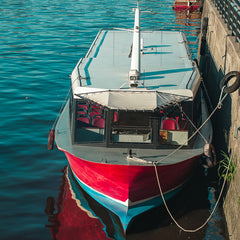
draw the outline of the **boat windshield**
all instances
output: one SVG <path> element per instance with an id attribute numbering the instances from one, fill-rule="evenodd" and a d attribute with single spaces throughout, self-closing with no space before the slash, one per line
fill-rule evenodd
<path id="1" fill-rule="evenodd" d="M 178 108 L 173 108 L 169 111 L 141 112 L 115 112 L 111 129 L 111 143 L 131 143 L 155 145 L 155 147 L 159 147 L 162 145 L 174 145 L 172 146 L 183 145 L 188 146 L 188 122 L 183 116 Z"/>
<path id="2" fill-rule="evenodd" d="M 120 111 L 106 110 L 102 107 L 98 105 L 90 103 L 86 101 L 78 100 L 76 103 L 74 141 L 76 143 L 95 143 L 99 142 L 106 143 L 107 146 L 124 147 L 130 144 L 143 145 L 151 147 L 160 147 L 166 145 L 174 146 L 179 145 L 183 145 L 188 146 L 189 125 L 188 120 L 184 118 L 180 108 L 178 107 L 174 107 L 161 111 L 153 111 L 149 112 L 145 111 Z"/>
<path id="3" fill-rule="evenodd" d="M 128 111 L 126 112 L 114 112 L 114 116 L 113 121 L 111 132 L 111 139 L 113 143 L 119 142 L 140 143 L 146 143 L 148 144 L 152 142 L 152 132 L 151 119 L 153 114 L 148 112 L 132 112 Z"/>
<path id="4" fill-rule="evenodd" d="M 76 105 L 75 124 L 75 131 L 74 142 L 78 143 L 87 142 L 103 142 L 105 138 L 105 116 L 106 114 L 104 110 L 101 106 L 94 104 L 92 104 L 86 101 L 80 100 L 78 100 L 75 105 Z"/>

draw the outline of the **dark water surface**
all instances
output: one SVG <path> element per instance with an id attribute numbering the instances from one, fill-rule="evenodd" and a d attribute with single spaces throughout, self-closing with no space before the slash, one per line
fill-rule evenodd
<path id="1" fill-rule="evenodd" d="M 0 124 L 0 221 L 0 239 L 36 240 L 41 239 L 75 239 L 66 234 L 82 231 L 89 234 L 76 239 L 124 239 L 117 223 L 119 221 L 91 200 L 84 200 L 84 193 L 73 193 L 78 188 L 73 184 L 66 184 L 66 173 L 61 171 L 68 165 L 65 155 L 55 148 L 51 153 L 46 148 L 48 133 L 68 92 L 70 85 L 69 75 L 79 59 L 84 56 L 95 37 L 99 29 L 113 27 L 132 28 L 134 15 L 131 10 L 136 5 L 136 0 L 97 0 L 93 1 L 75 0 L 40 0 L 1 0 L 0 11 L 0 108 L 1 115 Z M 220 240 L 225 239 L 223 229 L 221 213 L 219 209 L 212 219 L 205 228 L 197 233 L 187 234 L 179 231 L 166 214 L 165 218 L 161 220 L 164 209 L 156 209 L 137 219 L 126 239 L 193 239 L 202 240 L 215 239 Z M 199 174 L 190 186 L 180 194 L 179 198 L 170 204 L 176 217 L 180 224 L 187 228 L 196 228 L 204 222 L 213 206 L 215 201 L 215 188 L 210 186 L 206 178 Z M 143 0 L 140 5 L 153 12 L 142 14 L 142 27 L 146 29 L 173 28 L 185 31 L 194 59 L 197 53 L 197 38 L 200 26 L 200 14 L 175 13 L 172 9 L 172 1 Z M 47 216 L 45 212 L 46 200 L 48 196 L 53 196 L 58 203 L 56 210 L 67 209 L 64 205 L 64 198 L 75 210 L 74 215 L 76 221 L 78 210 L 81 217 L 81 226 L 72 228 L 67 225 L 65 236 L 61 228 Z M 82 208 L 75 209 L 82 202 Z M 101 222 L 97 216 L 102 215 Z M 72 200 L 70 195 L 78 200 Z M 69 221 L 74 217 L 69 215 Z M 86 211 L 90 215 L 83 215 Z"/>

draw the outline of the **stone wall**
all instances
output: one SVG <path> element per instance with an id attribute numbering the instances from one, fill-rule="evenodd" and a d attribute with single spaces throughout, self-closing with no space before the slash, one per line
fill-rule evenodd
<path id="1" fill-rule="evenodd" d="M 240 71 L 240 43 L 236 42 L 235 38 L 227 28 L 227 25 L 219 14 L 216 8 L 211 0 L 205 0 L 203 7 L 202 18 L 202 27 L 204 28 L 201 32 L 201 39 L 198 56 L 199 65 L 204 79 L 205 84 L 208 90 L 213 107 L 215 107 L 218 101 L 220 92 L 219 84 L 223 76 L 232 71 Z M 229 154 L 233 156 L 237 166 L 237 171 L 234 179 L 228 187 L 223 204 L 227 225 L 230 240 L 235 240 L 240 239 L 240 130 L 237 132 L 238 134 L 237 138 L 235 137 L 237 129 L 240 125 L 240 89 L 229 95 L 223 104 L 223 107 L 215 114 L 213 119 L 214 133 L 213 143 L 217 149 L 219 161 L 222 157 L 220 151 L 228 152 Z"/>

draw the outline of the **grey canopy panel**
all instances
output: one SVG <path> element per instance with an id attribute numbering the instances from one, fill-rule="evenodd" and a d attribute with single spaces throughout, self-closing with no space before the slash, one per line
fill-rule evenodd
<path id="1" fill-rule="evenodd" d="M 163 108 L 167 107 L 171 105 L 175 105 L 180 102 L 185 101 L 191 98 L 191 91 L 186 90 L 182 96 L 183 91 L 180 91 L 181 95 L 173 93 L 165 92 L 152 91 L 140 90 L 107 90 L 101 89 L 89 92 L 84 91 L 87 90 L 85 88 L 83 92 L 76 94 L 75 95 L 81 98 L 87 99 L 110 109 L 119 110 L 125 110 L 148 111 L 152 111 L 158 108 Z"/>

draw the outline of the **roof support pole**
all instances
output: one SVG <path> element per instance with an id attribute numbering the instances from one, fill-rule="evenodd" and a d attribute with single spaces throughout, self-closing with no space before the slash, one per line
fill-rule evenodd
<path id="1" fill-rule="evenodd" d="M 135 18 L 133 36 L 133 44 L 132 51 L 131 66 L 129 74 L 130 86 L 133 87 L 137 87 L 138 85 L 138 81 L 140 78 L 140 14 L 139 1 L 137 1 L 137 7 L 135 10 Z"/>

